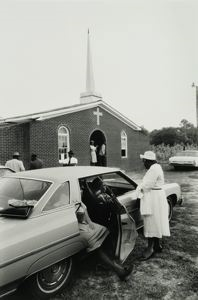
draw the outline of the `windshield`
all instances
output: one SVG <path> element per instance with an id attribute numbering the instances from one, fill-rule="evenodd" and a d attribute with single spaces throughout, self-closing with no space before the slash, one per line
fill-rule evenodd
<path id="1" fill-rule="evenodd" d="M 51 184 L 51 183 L 43 181 L 29 179 L 7 178 L 1 178 L 0 183 L 0 210 L 6 209 L 9 207 L 8 202 L 10 200 L 16 199 L 17 200 L 32 200 L 39 201 L 39 200 L 48 189 Z"/>
<path id="2" fill-rule="evenodd" d="M 182 151 L 184 152 L 180 152 L 175 155 L 178 156 L 185 156 L 198 157 L 198 150 L 197 152 L 193 151 Z"/>

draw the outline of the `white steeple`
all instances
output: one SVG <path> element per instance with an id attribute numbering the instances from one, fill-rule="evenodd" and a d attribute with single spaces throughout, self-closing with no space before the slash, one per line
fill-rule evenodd
<path id="1" fill-rule="evenodd" d="M 87 61 L 86 80 L 86 92 L 80 94 L 80 103 L 87 103 L 99 100 L 102 100 L 102 96 L 98 93 L 95 92 L 94 74 L 93 73 L 92 59 L 90 45 L 89 30 L 88 30 L 87 49 Z"/>

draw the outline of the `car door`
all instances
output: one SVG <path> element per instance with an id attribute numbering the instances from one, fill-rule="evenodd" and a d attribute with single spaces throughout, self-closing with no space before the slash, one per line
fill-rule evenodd
<path id="1" fill-rule="evenodd" d="M 136 190 L 132 190 L 132 191 L 127 192 L 117 197 L 118 201 L 126 208 L 128 213 L 132 218 L 135 222 L 137 230 L 143 226 L 143 221 L 142 217 L 140 213 L 140 201 L 141 200 L 137 199 L 137 194 Z"/>
<path id="2" fill-rule="evenodd" d="M 122 263 L 123 262 L 124 262 L 132 251 L 133 251 L 138 234 L 137 233 L 135 221 L 128 212 L 125 206 L 123 205 L 122 204 L 123 207 L 119 217 L 118 216 L 119 220 L 120 227 L 118 236 L 118 240 L 116 250 L 116 257 L 118 257 Z"/>
<path id="3" fill-rule="evenodd" d="M 76 243 L 75 238 L 77 236 L 79 236 L 79 229 L 77 220 L 75 212 L 76 208 L 74 204 L 70 200 L 70 191 L 69 182 L 65 182 L 59 186 L 55 192 L 46 204 L 42 213 L 43 223 L 45 218 L 47 223 L 44 230 L 45 234 L 44 239 L 48 238 L 48 243 L 54 244 L 55 248 L 59 247 L 68 248 L 68 250 L 72 255 L 73 249 L 72 245 Z M 74 247 L 74 253 L 75 251 L 75 245 Z"/>

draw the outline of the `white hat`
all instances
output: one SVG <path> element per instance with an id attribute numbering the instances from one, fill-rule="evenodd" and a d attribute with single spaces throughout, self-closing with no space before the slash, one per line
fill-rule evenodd
<path id="1" fill-rule="evenodd" d="M 16 150 L 13 154 L 13 156 L 20 156 L 19 152 L 17 151 Z"/>
<path id="2" fill-rule="evenodd" d="M 152 151 L 147 151 L 143 154 L 144 155 L 140 154 L 140 158 L 143 159 L 152 160 L 156 160 L 156 154 Z"/>

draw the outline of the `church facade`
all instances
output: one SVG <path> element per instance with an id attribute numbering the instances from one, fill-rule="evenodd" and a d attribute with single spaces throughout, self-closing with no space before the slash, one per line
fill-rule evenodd
<path id="1" fill-rule="evenodd" d="M 44 161 L 44 167 L 48 167 L 61 166 L 69 151 L 73 150 L 75 156 L 78 160 L 78 165 L 90 165 L 90 141 L 93 140 L 95 145 L 99 147 L 103 144 L 107 145 L 105 154 L 107 166 L 112 167 L 118 167 L 128 171 L 135 169 L 141 166 L 139 155 L 149 148 L 149 143 L 148 138 L 143 132 L 140 127 L 102 100 L 102 97 L 95 91 L 90 49 L 89 40 L 89 35 L 88 33 L 87 60 L 86 92 L 82 93 L 80 99 L 80 103 L 72 106 L 10 118 L 0 119 L 0 163 L 4 165 L 6 161 L 11 158 L 14 151 L 18 151 L 24 163 L 26 169 L 28 169 L 31 154 L 35 153 Z"/>
<path id="2" fill-rule="evenodd" d="M 1 146 L 0 157 L 1 164 L 5 163 L 7 159 L 11 158 L 14 151 L 19 151 L 26 168 L 28 170 L 31 153 L 36 153 L 44 161 L 44 167 L 50 167 L 62 165 L 63 158 L 66 158 L 69 150 L 73 150 L 78 160 L 79 165 L 90 165 L 90 141 L 93 140 L 95 145 L 99 146 L 104 143 L 106 144 L 106 156 L 107 166 L 115 167 L 119 167 L 126 170 L 132 170 L 140 165 L 139 154 L 144 152 L 148 147 L 148 139 L 137 125 L 132 122 L 101 100 L 95 102 L 76 105 L 65 108 L 12 118 L 7 119 L 1 124 L 0 131 Z"/>

